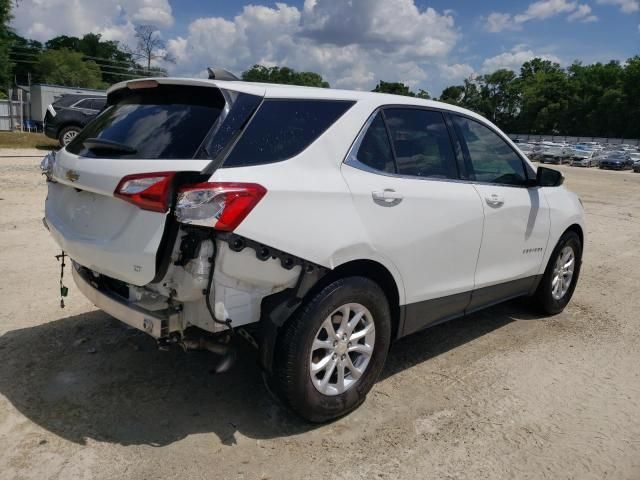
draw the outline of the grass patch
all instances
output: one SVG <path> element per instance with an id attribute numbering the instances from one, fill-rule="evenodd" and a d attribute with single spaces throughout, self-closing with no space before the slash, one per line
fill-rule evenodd
<path id="1" fill-rule="evenodd" d="M 47 150 L 54 148 L 58 148 L 59 144 L 56 140 L 48 138 L 43 133 L 19 132 L 0 132 L 0 148 L 33 148 Z"/>

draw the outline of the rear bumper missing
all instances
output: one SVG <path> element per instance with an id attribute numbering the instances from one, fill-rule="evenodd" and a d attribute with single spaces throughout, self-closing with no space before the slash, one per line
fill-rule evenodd
<path id="1" fill-rule="evenodd" d="M 157 339 L 166 338 L 169 334 L 178 324 L 179 319 L 177 313 L 170 315 L 162 315 L 163 312 L 151 312 L 143 309 L 131 303 L 126 299 L 112 292 L 99 288 L 97 282 L 91 278 L 91 273 L 81 266 L 74 262 L 72 269 L 73 278 L 79 290 L 96 306 L 110 315 L 128 325 L 144 332 Z"/>

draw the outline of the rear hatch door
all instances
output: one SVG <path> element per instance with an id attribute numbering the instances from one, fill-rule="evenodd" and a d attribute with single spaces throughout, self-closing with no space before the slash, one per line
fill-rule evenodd
<path id="1" fill-rule="evenodd" d="M 152 281 L 156 275 L 159 248 L 169 229 L 171 211 L 139 204 L 115 195 L 116 190 L 126 176 L 142 177 L 142 183 L 132 184 L 133 192 L 142 188 L 147 180 L 152 184 L 165 176 L 170 177 L 167 193 L 169 205 L 177 182 L 192 171 L 195 176 L 211 163 L 208 148 L 202 148 L 224 121 L 230 109 L 229 96 L 212 84 L 205 86 L 162 84 L 149 80 L 134 82 L 109 94 L 108 107 L 95 119 L 65 148 L 58 153 L 52 169 L 45 209 L 46 222 L 56 242 L 76 262 L 93 270 L 135 285 L 143 285 Z"/>

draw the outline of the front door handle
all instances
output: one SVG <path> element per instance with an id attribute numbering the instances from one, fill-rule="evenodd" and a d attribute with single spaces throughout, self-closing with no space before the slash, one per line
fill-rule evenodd
<path id="1" fill-rule="evenodd" d="M 492 193 L 485 196 L 485 200 L 488 205 L 493 208 L 497 208 L 501 207 L 504 203 L 504 197 L 501 195 L 496 193 Z"/>
<path id="2" fill-rule="evenodd" d="M 382 191 L 372 191 L 372 197 L 374 202 L 379 205 L 387 207 L 398 205 L 403 199 L 403 195 L 396 191 L 392 189 L 386 189 Z"/>

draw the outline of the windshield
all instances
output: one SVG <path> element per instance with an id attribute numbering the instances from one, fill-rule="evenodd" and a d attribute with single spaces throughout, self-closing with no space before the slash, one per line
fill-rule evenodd
<path id="1" fill-rule="evenodd" d="M 131 90 L 127 88 L 114 92 L 109 96 L 107 108 L 81 131 L 67 147 L 69 152 L 86 157 L 99 157 L 136 159 L 190 159 L 194 157 L 205 137 L 220 115 L 225 105 L 225 101 L 219 89 L 210 87 L 160 85 L 153 88 Z"/>

